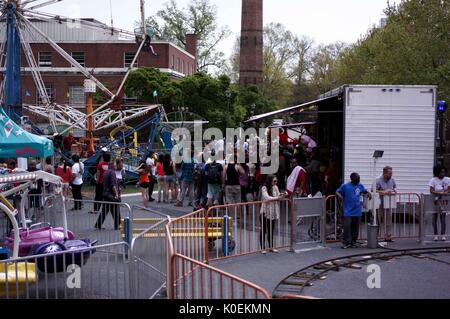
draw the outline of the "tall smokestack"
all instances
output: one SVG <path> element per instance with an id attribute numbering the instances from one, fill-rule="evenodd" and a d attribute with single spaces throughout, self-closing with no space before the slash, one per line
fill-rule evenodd
<path id="1" fill-rule="evenodd" d="M 242 21 L 241 34 L 240 57 L 240 85 L 244 86 L 253 85 L 259 86 L 263 80 L 263 0 L 242 0 Z"/>

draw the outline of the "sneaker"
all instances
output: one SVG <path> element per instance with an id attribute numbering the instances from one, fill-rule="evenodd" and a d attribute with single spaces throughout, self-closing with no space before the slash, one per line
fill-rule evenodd
<path id="1" fill-rule="evenodd" d="M 154 202 L 156 200 L 154 198 L 150 198 L 149 201 L 150 202 Z"/>
<path id="2" fill-rule="evenodd" d="M 435 236 L 434 239 L 434 241 L 439 241 L 439 237 L 437 236 Z"/>
<path id="3" fill-rule="evenodd" d="M 261 253 L 265 255 L 266 253 L 267 255 L 267 251 L 265 250 L 261 251 Z"/>
<path id="4" fill-rule="evenodd" d="M 442 241 L 447 241 L 447 238 L 444 236 L 442 236 Z"/>
<path id="5" fill-rule="evenodd" d="M 178 202 L 173 205 L 176 207 L 183 207 L 183 204 L 182 203 L 178 203 Z"/>
<path id="6" fill-rule="evenodd" d="M 348 249 L 352 247 L 352 245 L 348 244 L 349 245 L 345 245 L 340 248 L 344 249 Z"/>
<path id="7" fill-rule="evenodd" d="M 271 252 L 275 253 L 279 253 L 280 252 L 276 249 L 271 249 Z"/>

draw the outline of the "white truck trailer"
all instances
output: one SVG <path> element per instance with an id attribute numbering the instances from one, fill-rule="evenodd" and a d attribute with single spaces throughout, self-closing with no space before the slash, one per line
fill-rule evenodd
<path id="1" fill-rule="evenodd" d="M 334 158 L 342 168 L 341 177 L 344 182 L 349 181 L 351 172 L 358 172 L 361 176 L 361 182 L 369 188 L 375 176 L 381 175 L 383 166 L 392 166 L 399 191 L 417 193 L 429 193 L 428 181 L 432 178 L 435 160 L 437 133 L 436 86 L 366 85 L 346 85 L 322 95 L 318 100 L 281 110 L 253 117 L 249 122 L 273 118 L 284 118 L 286 122 L 316 121 L 310 134 L 317 140 L 322 153 Z M 373 157 L 375 149 L 384 151 L 383 157 L 378 160 L 376 173 L 373 171 L 374 163 Z"/>

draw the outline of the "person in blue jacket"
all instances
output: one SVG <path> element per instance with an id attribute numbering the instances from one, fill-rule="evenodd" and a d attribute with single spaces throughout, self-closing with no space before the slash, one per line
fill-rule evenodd
<path id="1" fill-rule="evenodd" d="M 360 177 L 358 173 L 352 173 L 350 177 L 352 182 L 342 185 L 336 192 L 337 196 L 343 204 L 344 220 L 344 224 L 343 249 L 352 248 L 356 248 L 357 241 L 359 234 L 359 225 L 362 214 L 360 199 L 361 195 L 367 194 L 369 199 L 373 197 L 360 182 Z"/>

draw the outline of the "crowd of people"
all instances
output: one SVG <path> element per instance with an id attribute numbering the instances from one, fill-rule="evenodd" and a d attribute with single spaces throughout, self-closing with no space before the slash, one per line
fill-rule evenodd
<path id="1" fill-rule="evenodd" d="M 225 140 L 215 141 L 209 157 L 204 154 L 190 154 L 190 158 L 177 163 L 170 154 L 157 154 L 153 152 L 135 168 L 135 172 L 139 177 L 137 185 L 140 188 L 144 205 L 155 201 L 162 204 L 172 204 L 177 207 L 190 206 L 195 210 L 224 204 L 229 205 L 259 201 L 272 201 L 277 199 L 335 195 L 342 202 L 344 231 L 343 248 L 357 247 L 358 230 L 362 214 L 360 202 L 361 193 L 370 196 L 370 192 L 360 183 L 359 173 L 354 173 L 350 176 L 351 182 L 342 185 L 341 165 L 334 154 L 321 154 L 314 140 L 308 137 L 297 140 L 289 140 L 286 133 L 282 132 L 279 138 L 280 144 L 277 172 L 273 175 L 264 175 L 262 162 L 250 163 L 249 144 L 235 139 L 234 143 L 235 151 L 233 160 L 215 160 L 216 152 L 224 152 Z M 89 214 L 100 214 L 94 227 L 101 230 L 107 214 L 112 213 L 115 230 L 120 228 L 120 207 L 111 203 L 120 203 L 122 190 L 125 185 L 125 174 L 123 158 L 112 160 L 111 153 L 103 152 L 95 168 L 95 202 Z M 72 192 L 74 206 L 70 210 L 77 211 L 83 208 L 83 198 L 82 191 L 85 168 L 78 155 L 73 155 L 71 165 L 63 158 L 53 167 L 51 158 L 47 158 L 41 163 L 31 159 L 28 164 L 28 171 L 42 170 L 61 177 L 63 195 L 68 198 Z M 433 217 L 432 223 L 436 240 L 446 240 L 446 216 L 444 210 L 444 197 L 450 193 L 450 181 L 445 167 L 436 167 L 429 185 L 431 194 L 435 196 L 436 213 Z M 382 199 L 380 209 L 385 211 L 380 218 L 385 218 L 386 241 L 392 242 L 392 210 L 385 206 L 383 198 L 397 194 L 397 186 L 393 177 L 393 170 L 390 166 L 383 168 L 383 174 L 377 179 L 376 190 Z M 273 251 L 273 233 L 276 220 L 280 219 L 279 206 L 273 202 L 261 205 L 261 232 L 260 243 L 264 253 L 267 246 Z M 52 186 L 40 182 L 28 192 L 33 196 L 29 207 L 39 207 L 41 203 L 36 199 L 45 191 L 50 194 Z M 8 174 L 20 171 L 15 160 L 11 159 L 0 163 L 0 174 Z M 239 148 L 245 149 L 245 163 L 238 163 L 236 154 Z M 0 191 L 4 191 L 6 186 L 0 184 Z M 441 226 L 439 233 L 438 220 Z"/>

